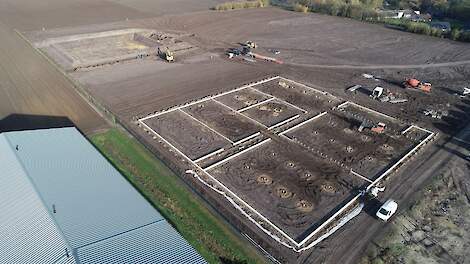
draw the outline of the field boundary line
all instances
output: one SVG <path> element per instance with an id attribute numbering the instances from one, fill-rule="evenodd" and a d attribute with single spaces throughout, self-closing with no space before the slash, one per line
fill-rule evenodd
<path id="1" fill-rule="evenodd" d="M 249 140 L 261 134 L 261 132 L 257 132 L 253 134 L 237 141 L 232 145 L 237 145 L 244 142 Z"/>
<path id="2" fill-rule="evenodd" d="M 216 98 L 232 93 L 246 89 L 251 87 L 257 85 L 274 80 L 280 78 L 279 76 L 275 76 L 273 77 L 267 78 L 260 81 L 255 82 L 248 84 L 242 86 L 231 90 L 220 93 L 212 96 L 204 97 L 198 100 L 191 102 L 162 111 L 140 118 L 139 121 L 144 120 L 145 120 L 156 117 L 163 114 L 167 113 L 200 103 Z"/>
<path id="3" fill-rule="evenodd" d="M 215 102 L 227 108 L 233 112 L 234 112 L 244 117 L 261 126 L 265 128 L 267 128 L 267 126 L 256 120 L 240 112 L 238 112 L 234 109 L 230 107 L 215 99 L 211 99 Z"/>
<path id="4" fill-rule="evenodd" d="M 203 122 L 198 119 L 194 117 L 190 114 L 181 109 L 177 110 L 177 111 L 181 112 L 194 120 L 215 133 L 228 141 L 232 144 L 235 143 L 227 137 L 222 134 L 209 126 Z"/>
<path id="5" fill-rule="evenodd" d="M 209 166 L 204 168 L 203 170 L 207 172 L 209 170 L 220 165 L 222 165 L 230 160 L 239 156 L 245 153 L 262 145 L 272 140 L 269 138 L 262 141 L 239 152 L 226 158 L 215 163 Z"/>
<path id="6" fill-rule="evenodd" d="M 284 135 L 289 132 L 310 122 L 319 118 L 328 113 L 326 110 L 325 112 L 323 112 L 302 122 L 286 130 L 279 133 L 279 135 Z"/>
<path id="7" fill-rule="evenodd" d="M 400 120 L 396 118 L 385 114 L 367 107 L 362 106 L 350 101 L 347 101 L 341 105 L 341 107 L 338 106 L 337 108 L 341 108 L 344 107 L 349 104 L 357 107 L 362 109 L 366 111 L 372 112 L 388 119 L 390 119 L 396 121 L 400 121 Z"/>
<path id="8" fill-rule="evenodd" d="M 189 161 L 193 166 L 201 171 L 208 176 L 210 180 L 219 185 L 222 189 L 216 188 L 195 174 L 200 181 L 218 193 L 223 195 L 233 206 L 265 233 L 279 243 L 297 252 L 306 250 L 314 246 L 324 239 L 323 235 L 307 245 L 304 245 L 316 235 L 323 231 L 325 227 L 332 224 L 337 218 L 346 212 L 353 204 L 358 202 L 361 194 L 355 196 L 329 218 L 322 223 L 306 237 L 298 243 L 283 231 L 228 188 L 213 176 L 208 171 L 272 140 L 268 138 L 224 159 L 217 162 L 203 169 L 192 160 L 142 121 L 153 117 L 146 117 L 138 120 L 141 124 Z M 351 170 L 351 174 L 361 178 L 370 183 L 365 190 L 368 190 L 388 175 L 421 147 L 432 139 L 436 133 L 414 125 L 410 125 L 404 133 L 415 127 L 430 134 L 420 142 L 376 179 L 373 181 Z M 336 106 L 340 108 L 350 104 L 365 110 L 393 120 L 399 120 L 395 118 L 366 107 L 348 101 Z M 328 113 L 327 110 L 302 122 L 284 131 L 277 134 L 281 136 L 318 118 Z M 262 93 L 253 87 L 254 85 L 281 78 L 290 81 L 290 80 L 277 76 L 271 78 L 229 91 L 225 92 L 223 95 L 249 88 Z M 211 100 L 265 127 L 266 126 L 215 99 L 221 95 L 204 98 L 203 101 Z M 280 122 L 270 127 L 272 128 L 278 127 L 296 118 L 301 115 L 297 115 Z M 238 144 L 246 141 L 262 133 L 258 132 L 236 142 Z M 256 221 L 257 216 L 266 223 L 273 229 L 267 229 Z M 165 112 L 175 111 L 188 106 L 187 104 L 170 109 Z M 219 149 L 196 160 L 224 151 L 223 149 Z M 271 95 L 265 94 L 282 102 L 285 101 Z M 277 232 L 288 241 L 280 239 L 276 232 Z M 201 102 L 201 100 L 190 103 L 193 105 Z M 242 204 L 247 208 L 242 208 L 238 201 Z M 255 219 L 249 212 L 255 213 Z M 265 103 L 268 99 L 260 103 Z M 190 115 L 182 110 L 183 113 Z M 156 113 L 157 116 L 162 113 Z"/>
<path id="9" fill-rule="evenodd" d="M 270 225 L 278 232 L 286 238 L 295 245 L 298 246 L 294 239 L 293 239 L 278 227 L 275 225 L 260 213 L 252 207 L 218 180 L 213 176 L 207 172 L 194 162 L 187 156 L 177 148 L 155 131 L 142 121 L 139 121 L 143 126 L 153 133 L 159 138 L 167 144 L 178 153 L 186 159 L 195 167 L 201 171 L 205 174 L 212 180 L 218 184 L 231 195 L 240 201 L 244 206 L 248 207 L 251 211 L 255 213 L 264 221 Z M 242 211 L 251 221 L 257 222 L 249 216 L 242 210 Z M 266 139 L 267 141 L 272 139 Z"/>
<path id="10" fill-rule="evenodd" d="M 432 133 L 406 154 L 398 161 L 394 164 L 376 179 L 371 183 L 367 186 L 366 190 L 368 190 L 375 185 L 392 171 L 401 164 L 404 160 L 410 156 L 418 149 L 431 139 L 435 134 L 433 131 Z M 350 206 L 359 199 L 360 195 L 361 194 L 357 194 L 353 199 L 340 209 L 332 216 L 324 222 L 316 229 L 302 241 L 299 243 L 299 247 L 304 244 L 315 235 L 321 231 L 324 227 L 332 222 L 335 218 L 346 210 Z"/>
<path id="11" fill-rule="evenodd" d="M 343 102 L 333 108 L 341 108 L 348 104 L 349 102 L 350 101 L 347 101 Z"/>
<path id="12" fill-rule="evenodd" d="M 276 128 L 285 124 L 293 120 L 298 118 L 299 117 L 301 116 L 298 114 L 296 115 L 295 115 L 289 118 L 279 122 L 269 127 L 268 130 L 270 130 Z"/>
<path id="13" fill-rule="evenodd" d="M 266 93 L 255 88 L 251 87 L 253 90 L 264 95 L 272 97 L 281 102 L 279 103 L 285 104 L 294 108 L 304 113 L 308 113 L 308 111 L 295 105 L 288 102 L 287 101 L 270 94 Z"/>
<path id="14" fill-rule="evenodd" d="M 193 161 L 194 162 L 196 163 L 200 161 L 208 158 L 224 151 L 225 149 L 223 148 L 219 148 L 221 149 L 216 150 L 201 157 L 200 157 Z"/>
<path id="15" fill-rule="evenodd" d="M 382 174 L 370 184 L 367 188 L 367 190 L 368 190 L 381 180 L 397 167 L 406 159 L 410 156 L 417 150 L 431 139 L 436 134 L 433 132 L 431 132 L 427 137 L 418 144 L 411 150 L 401 158 L 393 165 Z"/>
<path id="16" fill-rule="evenodd" d="M 401 134 L 404 135 L 405 134 L 414 127 L 416 126 L 413 125 L 411 125 L 403 131 L 402 132 Z"/>
<path id="17" fill-rule="evenodd" d="M 274 100 L 276 99 L 272 97 L 267 99 L 252 105 L 245 107 L 236 111 L 239 112 L 243 112 L 250 109 L 260 105 L 264 104 L 273 100 Z"/>
<path id="18" fill-rule="evenodd" d="M 331 95 L 327 92 L 320 90 L 317 89 L 304 84 L 298 82 L 290 79 L 288 78 L 280 77 L 282 80 L 294 83 L 294 84 L 311 90 L 315 92 L 319 93 L 323 95 L 330 96 L 332 96 L 336 98 L 336 96 Z"/>
<path id="19" fill-rule="evenodd" d="M 356 172 L 351 169 L 350 172 L 352 174 L 355 176 L 356 176 L 370 183 L 373 183 L 373 181 L 362 175 Z"/>

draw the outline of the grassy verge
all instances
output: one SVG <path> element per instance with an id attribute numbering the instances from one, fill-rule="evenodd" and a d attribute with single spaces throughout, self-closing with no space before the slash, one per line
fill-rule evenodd
<path id="1" fill-rule="evenodd" d="M 111 129 L 109 131 L 91 136 L 91 141 L 121 172 L 159 211 L 183 236 L 209 263 L 220 263 L 222 259 L 236 263 L 264 263 L 263 259 L 250 245 L 243 241 L 221 220 L 212 214 L 199 199 L 184 186 L 180 179 L 160 161 L 158 160 L 136 140 L 129 137 L 117 129 Z"/>

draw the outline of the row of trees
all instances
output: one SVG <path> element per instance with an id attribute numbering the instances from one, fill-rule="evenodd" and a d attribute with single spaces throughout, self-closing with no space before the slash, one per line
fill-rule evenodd
<path id="1" fill-rule="evenodd" d="M 293 10 L 301 12 L 305 12 L 309 11 L 327 14 L 335 16 L 339 16 L 393 25 L 409 32 L 439 37 L 448 37 L 455 40 L 470 42 L 470 32 L 455 28 L 449 33 L 444 33 L 441 29 L 433 28 L 428 24 L 423 22 L 414 22 L 403 19 L 383 19 L 376 10 L 382 9 L 384 4 L 381 0 L 290 0 Z M 438 2 L 447 1 L 447 0 L 385 0 L 387 1 L 407 1 L 407 5 L 430 5 L 429 3 L 425 3 L 425 1 L 429 1 L 436 6 Z M 459 1 L 460 5 L 470 0 L 449 0 L 452 1 Z M 470 20 L 470 14 L 465 18 Z M 463 10 L 467 12 L 464 7 Z M 404 5 L 404 2 L 403 3 L 399 5 Z"/>
<path id="2" fill-rule="evenodd" d="M 388 6 L 389 8 L 398 9 L 410 9 L 419 10 L 423 12 L 428 12 L 434 15 L 442 17 L 451 17 L 460 20 L 470 20 L 470 0 L 387 0 Z"/>
<path id="3" fill-rule="evenodd" d="M 225 11 L 226 10 L 240 9 L 251 8 L 258 8 L 265 7 L 269 5 L 269 0 L 249 0 L 245 1 L 237 1 L 227 2 L 219 4 L 212 8 L 215 10 Z"/>
<path id="4" fill-rule="evenodd" d="M 348 8 L 353 13 L 360 9 L 365 10 L 369 13 L 373 10 L 381 9 L 385 7 L 388 9 L 412 9 L 430 13 L 434 16 L 441 17 L 446 17 L 464 21 L 470 21 L 470 0 L 384 0 L 358 0 L 286 0 L 291 3 L 293 7 L 304 6 L 309 7 L 312 11 L 325 13 L 333 15 L 347 16 Z"/>
<path id="5" fill-rule="evenodd" d="M 378 18 L 378 14 L 375 10 L 377 7 L 382 5 L 382 0 L 292 0 L 293 8 L 297 11 L 302 9 L 302 7 L 310 9 L 309 11 L 322 13 L 331 15 L 336 16 L 348 17 L 357 19 L 362 20 L 372 20 Z"/>

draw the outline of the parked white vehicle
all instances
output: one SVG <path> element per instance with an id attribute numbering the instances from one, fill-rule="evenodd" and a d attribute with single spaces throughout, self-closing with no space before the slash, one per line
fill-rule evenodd
<path id="1" fill-rule="evenodd" d="M 398 205 L 394 200 L 390 199 L 383 204 L 377 212 L 376 215 L 378 218 L 384 221 L 388 221 L 391 217 L 396 211 L 398 207 Z"/>

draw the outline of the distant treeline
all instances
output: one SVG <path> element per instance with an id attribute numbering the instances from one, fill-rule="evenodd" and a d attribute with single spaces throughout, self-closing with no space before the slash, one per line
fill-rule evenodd
<path id="1" fill-rule="evenodd" d="M 255 8 L 259 8 L 269 6 L 269 0 L 248 0 L 246 1 L 234 1 L 222 3 L 215 6 L 212 8 L 215 10 L 223 11 L 228 10 L 238 9 Z"/>
<path id="2" fill-rule="evenodd" d="M 470 42 L 470 32 L 455 27 L 451 32 L 445 32 L 439 29 L 431 27 L 428 23 L 422 22 L 415 22 L 405 19 L 384 19 L 377 10 L 382 9 L 384 5 L 383 0 L 286 0 L 292 10 L 299 12 L 314 12 L 337 16 L 345 17 L 377 23 L 382 23 L 392 25 L 409 32 L 439 37 L 447 37 L 456 40 Z M 453 0 L 453 2 L 448 2 L 445 0 L 389 0 L 394 1 L 393 5 L 399 5 L 400 8 L 410 8 L 415 6 L 425 8 L 420 10 L 437 9 L 438 3 L 443 1 L 446 3 L 441 5 L 439 11 L 441 16 L 448 14 L 456 14 L 451 17 L 470 19 L 470 0 Z M 390 1 L 387 5 L 392 5 Z M 421 9 L 414 8 L 416 11 Z"/>
<path id="3" fill-rule="evenodd" d="M 288 2 L 293 7 L 300 5 L 310 8 L 312 11 L 325 13 L 333 15 L 348 16 L 350 14 L 357 17 L 359 13 L 364 12 L 369 13 L 374 10 L 381 9 L 385 7 L 388 9 L 407 9 L 418 10 L 442 17 L 449 17 L 459 20 L 466 21 L 470 21 L 470 0 L 384 0 L 362 0 L 283 0 L 283 2 Z"/>
<path id="4" fill-rule="evenodd" d="M 409 32 L 431 36 L 440 37 L 447 37 L 451 39 L 466 42 L 470 42 L 470 32 L 455 28 L 449 33 L 445 33 L 441 30 L 436 28 L 432 28 L 428 23 L 420 22 L 413 22 L 408 20 L 402 19 L 384 19 L 383 22 L 388 25 L 397 26 L 404 30 Z"/>

